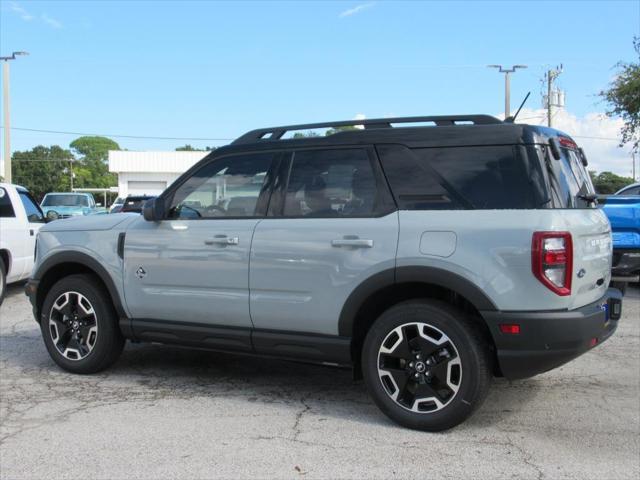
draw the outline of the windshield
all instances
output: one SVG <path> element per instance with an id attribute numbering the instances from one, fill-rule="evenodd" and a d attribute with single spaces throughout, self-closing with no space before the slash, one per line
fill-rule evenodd
<path id="1" fill-rule="evenodd" d="M 549 147 L 545 145 L 539 147 L 542 155 L 546 162 L 552 194 L 553 204 L 555 208 L 595 208 L 595 202 L 589 200 L 587 196 L 595 194 L 593 184 L 577 150 L 564 147 L 560 148 L 560 159 L 556 160 L 552 155 Z"/>
<path id="2" fill-rule="evenodd" d="M 49 206 L 64 206 L 73 207 L 75 206 L 88 207 L 88 199 L 85 195 L 67 194 L 47 194 L 42 202 L 42 206 L 48 207 Z"/>

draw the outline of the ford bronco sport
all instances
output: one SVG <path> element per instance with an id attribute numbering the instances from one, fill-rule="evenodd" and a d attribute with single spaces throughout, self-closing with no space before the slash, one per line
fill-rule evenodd
<path id="1" fill-rule="evenodd" d="M 621 314 L 620 292 L 609 288 L 612 250 L 610 226 L 603 212 L 597 209 L 584 155 L 570 137 L 554 129 L 503 122 L 490 116 L 472 115 L 363 120 L 269 128 L 252 131 L 205 157 L 156 198 L 145 204 L 142 216 L 114 215 L 67 219 L 45 225 L 38 235 L 36 268 L 26 288 L 51 358 L 65 370 L 84 374 L 100 371 L 117 360 L 126 339 L 263 355 L 353 367 L 362 378 L 375 402 L 388 417 L 405 426 L 431 431 L 447 429 L 463 421 L 482 403 L 494 374 L 513 379 L 528 377 L 564 364 L 610 337 Z M 331 135 L 293 136 L 293 132 L 330 129 Z"/>

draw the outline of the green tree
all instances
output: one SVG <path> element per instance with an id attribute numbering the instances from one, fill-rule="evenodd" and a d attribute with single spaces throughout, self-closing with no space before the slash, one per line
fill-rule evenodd
<path id="1" fill-rule="evenodd" d="M 607 113 L 611 116 L 619 116 L 623 119 L 624 123 L 622 130 L 622 144 L 631 143 L 633 150 L 637 152 L 640 148 L 640 37 L 636 37 L 633 42 L 635 51 L 638 56 L 638 63 L 630 63 L 622 62 L 618 64 L 619 71 L 607 90 L 601 91 L 600 94 L 612 108 Z"/>
<path id="2" fill-rule="evenodd" d="M 68 191 L 70 187 L 70 168 L 74 158 L 72 152 L 56 145 L 49 147 L 39 145 L 28 151 L 15 151 L 12 156 L 12 164 L 13 182 L 28 188 L 37 199 L 41 200 L 45 193 L 53 191 Z"/>
<path id="3" fill-rule="evenodd" d="M 593 171 L 589 171 L 596 192 L 600 194 L 611 194 L 632 183 L 635 183 L 633 179 L 629 177 L 623 177 L 607 171 L 597 174 Z"/>
<path id="4" fill-rule="evenodd" d="M 211 151 L 215 150 L 215 147 L 212 147 L 208 146 L 203 149 L 194 147 L 193 146 L 189 144 L 185 144 L 184 146 L 178 147 L 175 148 L 175 151 Z"/>
<path id="5" fill-rule="evenodd" d="M 351 131 L 359 129 L 357 127 L 352 125 L 348 125 L 348 126 L 337 127 L 328 129 L 325 133 L 326 136 L 333 135 L 333 134 L 345 131 Z"/>
<path id="6" fill-rule="evenodd" d="M 82 136 L 70 143 L 70 148 L 79 156 L 78 165 L 74 165 L 74 172 L 76 175 L 74 182 L 74 187 L 95 188 L 106 188 L 117 185 L 117 175 L 108 171 L 108 154 L 109 150 L 120 150 L 119 145 L 114 141 L 106 137 L 94 136 Z"/>

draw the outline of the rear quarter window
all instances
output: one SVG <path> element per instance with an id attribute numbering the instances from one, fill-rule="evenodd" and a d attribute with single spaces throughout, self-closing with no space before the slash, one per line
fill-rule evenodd
<path id="1" fill-rule="evenodd" d="M 536 161 L 530 167 L 512 146 L 488 146 L 466 147 L 428 148 L 409 149 L 405 146 L 393 146 L 380 146 L 378 149 L 383 167 L 400 209 L 421 210 L 452 209 L 527 209 L 540 208 L 545 201 L 542 174 Z"/>

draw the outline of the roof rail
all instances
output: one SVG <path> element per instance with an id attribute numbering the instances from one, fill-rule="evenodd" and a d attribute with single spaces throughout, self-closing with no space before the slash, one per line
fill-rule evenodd
<path id="1" fill-rule="evenodd" d="M 405 123 L 412 123 L 431 122 L 438 126 L 451 126 L 462 123 L 466 124 L 469 123 L 476 125 L 497 124 L 504 123 L 500 120 L 490 115 L 448 115 L 444 116 L 423 116 L 369 119 L 327 122 L 283 126 L 258 129 L 250 131 L 241 136 L 231 143 L 238 144 L 251 143 L 263 140 L 268 141 L 280 140 L 287 132 L 292 131 L 308 130 L 320 128 L 333 128 L 351 126 L 362 126 L 366 129 L 393 128 L 392 124 Z"/>

